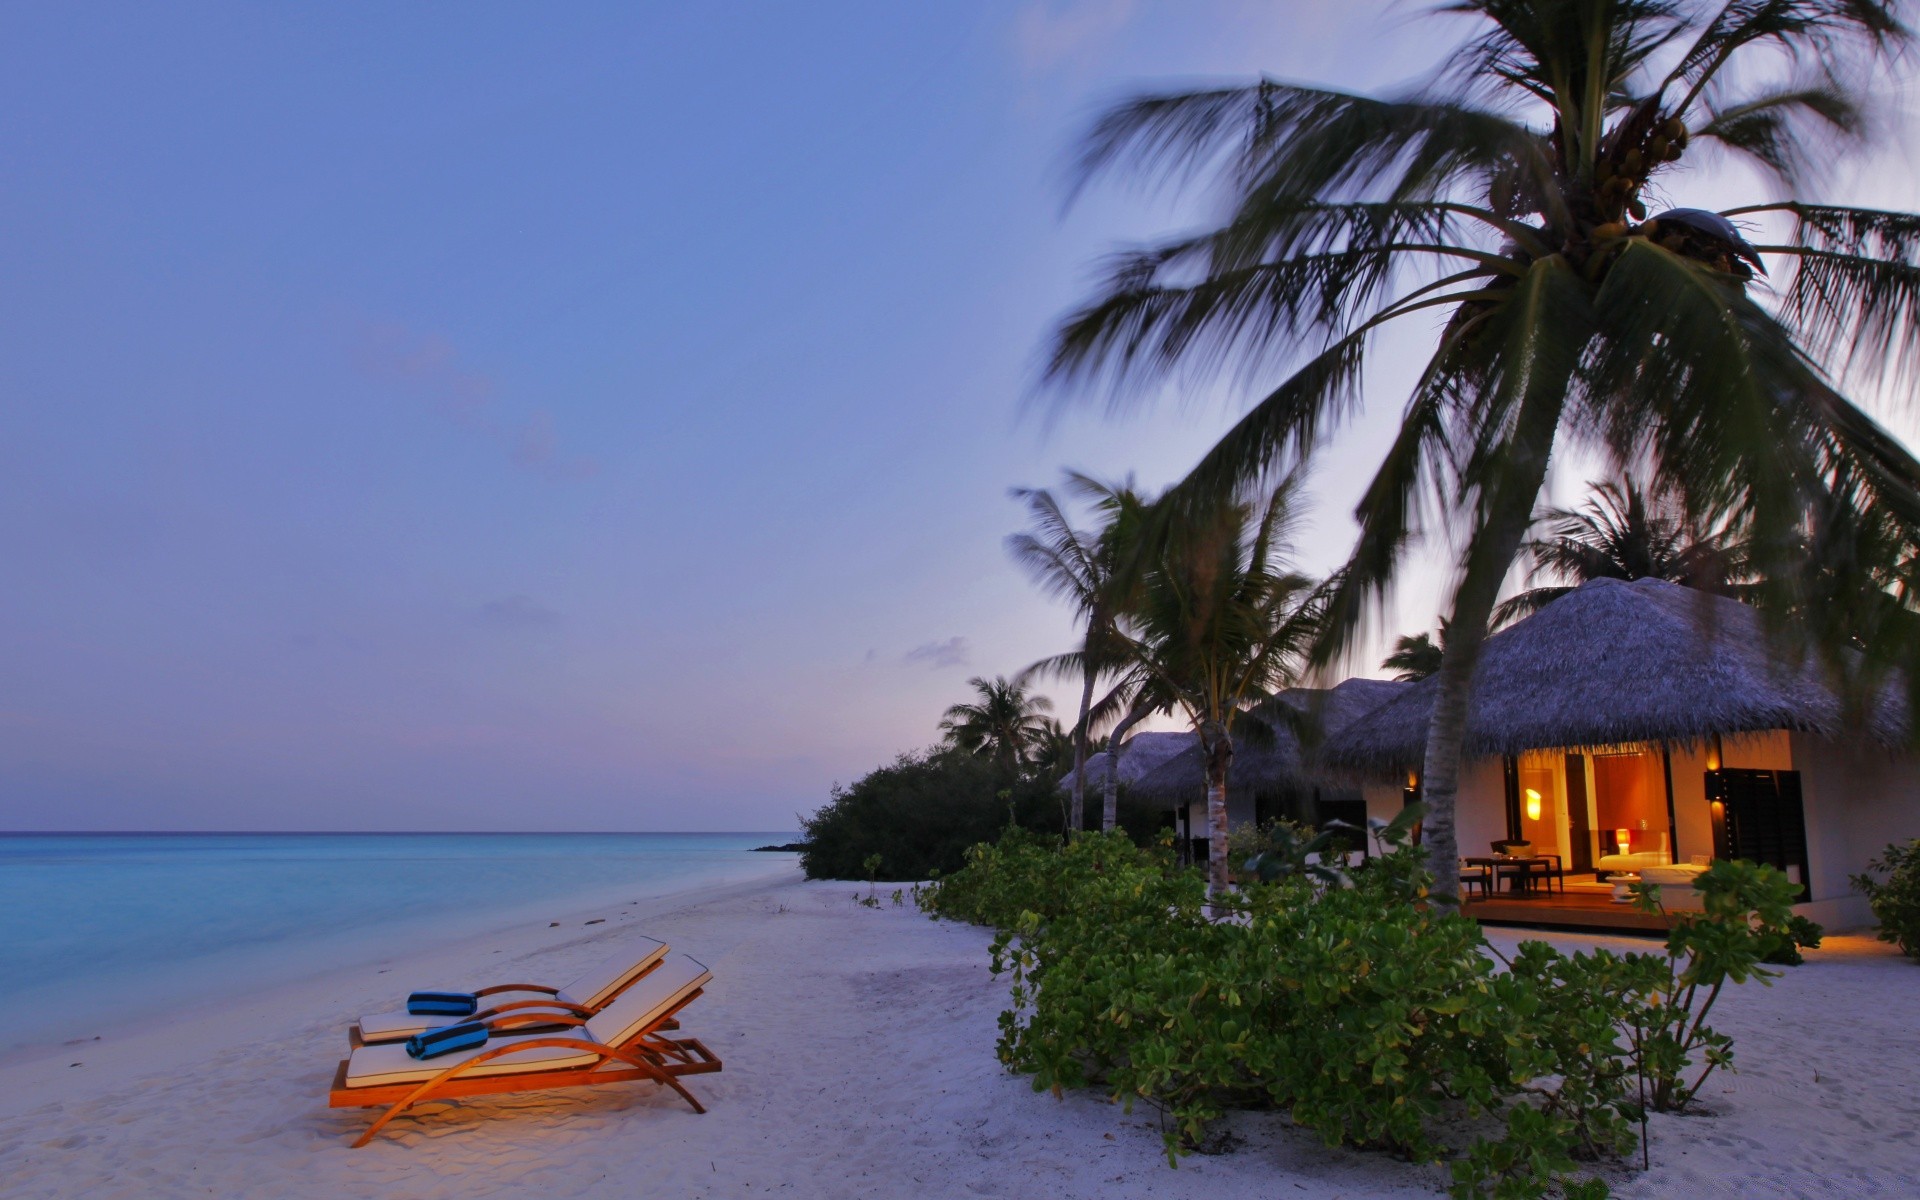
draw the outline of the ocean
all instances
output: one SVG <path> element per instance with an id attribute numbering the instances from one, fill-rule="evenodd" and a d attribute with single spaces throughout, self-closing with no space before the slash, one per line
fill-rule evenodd
<path id="1" fill-rule="evenodd" d="M 411 939 L 454 940 L 527 919 L 573 911 L 603 900 L 630 900 L 793 871 L 792 854 L 753 852 L 753 846 L 797 841 L 796 834 L 0 834 L 0 1051 L 99 1034 L 102 1024 L 215 999 L 238 978 L 257 991 L 385 957 Z"/>

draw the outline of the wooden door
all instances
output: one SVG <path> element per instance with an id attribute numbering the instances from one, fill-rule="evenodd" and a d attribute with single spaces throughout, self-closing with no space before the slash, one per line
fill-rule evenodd
<path id="1" fill-rule="evenodd" d="M 1568 870 L 1572 872 L 1589 872 L 1594 869 L 1585 758 L 1583 754 L 1569 752 L 1565 757 L 1565 792 L 1570 854 Z"/>

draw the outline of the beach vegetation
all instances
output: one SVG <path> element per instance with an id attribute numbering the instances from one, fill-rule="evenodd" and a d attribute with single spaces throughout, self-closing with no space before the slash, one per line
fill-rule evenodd
<path id="1" fill-rule="evenodd" d="M 1499 627 L 1533 614 L 1583 584 L 1603 577 L 1628 581 L 1650 577 L 1721 595 L 1741 595 L 1745 572 L 1743 549 L 1723 532 L 1694 525 L 1673 495 L 1651 496 L 1632 476 L 1591 482 L 1592 496 L 1577 509 L 1548 508 L 1538 518 L 1549 534 L 1526 542 L 1522 549 L 1531 562 L 1531 578 L 1549 575 L 1561 582 L 1531 587 L 1500 604 L 1492 621 Z"/>
<path id="2" fill-rule="evenodd" d="M 1910 958 L 1920 960 L 1920 838 L 1903 843 L 1890 843 L 1880 857 L 1869 862 L 1868 871 L 1850 878 L 1854 888 L 1865 895 L 1877 922 L 1879 939 L 1895 945 Z"/>
<path id="3" fill-rule="evenodd" d="M 1022 681 L 1038 673 L 1074 676 L 1080 691 L 1077 719 L 1070 733 L 1072 744 L 1068 828 L 1085 829 L 1085 768 L 1095 723 L 1112 712 L 1095 713 L 1094 692 L 1100 678 L 1126 666 L 1127 646 L 1118 629 L 1120 614 L 1127 609 L 1138 578 L 1131 565 L 1137 529 L 1148 502 L 1130 484 L 1110 485 L 1076 472 L 1067 472 L 1067 491 L 1093 505 L 1098 524 L 1088 531 L 1075 528 L 1060 499 L 1047 489 L 1017 489 L 1014 494 L 1027 504 L 1032 528 L 1008 537 L 1007 550 L 1044 591 L 1071 604 L 1080 630 L 1080 645 L 1067 654 L 1035 664 L 1019 677 Z M 1112 829 L 1118 821 L 1113 802 L 1103 806 L 1101 829 Z"/>
<path id="4" fill-rule="evenodd" d="M 799 820 L 807 838 L 800 850 L 801 867 L 809 879 L 916 881 L 951 873 L 963 867 L 969 846 L 998 839 L 1011 827 L 1058 839 L 1064 832 L 1060 790 L 1054 777 L 1031 772 L 1007 772 L 996 761 L 944 746 L 903 754 L 848 785 L 835 785 L 825 806 Z M 1121 828 L 1140 838 L 1151 838 L 1164 817 L 1160 808 L 1123 794 L 1117 809 Z M 881 860 L 871 871 L 866 861 L 874 855 Z"/>
<path id="5" fill-rule="evenodd" d="M 1423 632 L 1413 635 L 1403 635 L 1396 639 L 1392 650 L 1380 664 L 1382 669 L 1395 672 L 1393 678 L 1399 682 L 1417 682 L 1438 672 L 1444 652 L 1442 644 L 1445 634 L 1445 623 L 1442 621 L 1441 642 L 1437 642 L 1431 633 Z"/>
<path id="6" fill-rule="evenodd" d="M 1298 513 L 1298 480 L 1289 478 L 1267 491 L 1208 511 L 1204 519 L 1168 527 L 1143 560 L 1132 602 L 1120 616 L 1115 635 L 1125 655 L 1125 675 L 1115 690 L 1127 694 L 1130 708 L 1181 712 L 1197 735 L 1202 756 L 1208 827 L 1208 880 L 1214 893 L 1226 891 L 1230 873 L 1227 792 L 1236 736 L 1271 737 L 1273 732 L 1251 706 L 1299 680 L 1319 626 L 1322 588 L 1317 581 L 1287 568 L 1290 532 Z"/>
<path id="7" fill-rule="evenodd" d="M 1058 728 L 1046 715 L 1052 708 L 1051 699 L 1030 693 L 1023 684 L 1000 675 L 991 680 L 977 676 L 967 681 L 975 693 L 975 699 L 954 704 L 946 710 L 939 727 L 947 746 L 992 763 L 1003 775 L 1014 775 L 1046 747 Z"/>
<path id="8" fill-rule="evenodd" d="M 1210 1123 L 1235 1107 L 1278 1109 L 1331 1144 L 1378 1149 L 1413 1161 L 1446 1163 L 1455 1197 L 1604 1196 L 1604 1182 L 1582 1176 L 1643 1144 L 1647 1112 L 1686 1106 L 1710 1072 L 1731 1062 L 1731 1041 L 1706 1023 L 1725 984 L 1767 977 L 1758 962 L 1782 934 L 1788 885 L 1778 871 L 1733 863 L 1706 882 L 1704 912 L 1680 919 L 1663 953 L 1563 952 L 1543 941 L 1524 941 L 1509 960 L 1493 951 L 1475 922 L 1432 900 L 1425 851 L 1407 844 L 1408 827 L 1379 826 L 1382 853 L 1341 872 L 1248 870 L 1231 895 L 1211 895 L 1201 872 L 1177 866 L 1168 840 L 1141 847 L 1119 835 L 1082 834 L 1065 845 L 1022 832 L 969 850 L 966 868 L 915 892 L 929 914 L 993 926 L 992 967 L 1010 981 L 1010 1004 L 1000 1017 L 999 1057 L 1044 1092 L 1096 1086 L 1124 1104 L 1149 1103 L 1161 1113 L 1170 1163 L 1206 1144 Z"/>
<path id="9" fill-rule="evenodd" d="M 1137 95 L 1106 110 L 1082 143 L 1079 186 L 1118 174 L 1150 187 L 1199 188 L 1215 215 L 1197 229 L 1116 255 L 1095 294 L 1061 321 L 1048 346 L 1050 384 L 1119 401 L 1226 381 L 1253 389 L 1254 403 L 1161 503 L 1195 521 L 1257 480 L 1298 469 L 1374 395 L 1367 372 L 1393 330 L 1432 347 L 1397 406 L 1401 418 L 1356 509 L 1360 534 L 1326 601 L 1317 666 L 1346 654 L 1393 585 L 1411 549 L 1444 533 L 1459 547 L 1420 785 L 1430 810 L 1423 837 L 1438 862 L 1452 862 L 1468 688 L 1502 587 L 1532 528 L 1550 460 L 1582 453 L 1639 476 L 1692 529 L 1717 529 L 1740 541 L 1769 619 L 1843 667 L 1848 648 L 1874 647 L 1873 668 L 1838 671 L 1866 697 L 1885 682 L 1884 665 L 1920 668 L 1920 463 L 1848 394 L 1906 388 L 1920 359 L 1920 215 L 1846 206 L 1819 194 L 1844 156 L 1869 145 L 1890 96 L 1884 71 L 1914 44 L 1900 4 L 1887 0 L 1720 3 L 1716 0 L 1464 0 L 1441 8 L 1466 33 L 1427 79 L 1385 96 L 1275 79 Z M 1719 212 L 1656 205 L 1727 166 L 1754 200 Z M 1449 870 L 1434 885 L 1451 899 L 1459 885 Z"/>

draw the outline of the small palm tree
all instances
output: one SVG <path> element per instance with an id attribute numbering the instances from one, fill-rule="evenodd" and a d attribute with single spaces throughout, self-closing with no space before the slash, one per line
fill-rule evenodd
<path id="1" fill-rule="evenodd" d="M 1737 531 L 1781 613 L 1817 596 L 1824 622 L 1813 630 L 1836 663 L 1855 625 L 1887 631 L 1920 697 L 1920 631 L 1884 611 L 1920 594 L 1920 462 L 1842 392 L 1847 385 L 1904 384 L 1920 361 L 1920 215 L 1843 206 L 1815 195 L 1837 154 L 1870 143 L 1877 71 L 1914 44 L 1901 0 L 1458 0 L 1444 9 L 1474 26 L 1429 83 L 1384 98 L 1278 80 L 1138 97 L 1109 110 L 1084 144 L 1083 179 L 1126 166 L 1160 180 L 1213 183 L 1221 219 L 1207 228 L 1120 256 L 1099 293 L 1057 329 L 1047 377 L 1058 384 L 1162 386 L 1174 371 L 1238 370 L 1262 389 L 1252 407 L 1175 490 L 1176 503 L 1194 513 L 1274 470 L 1290 470 L 1361 404 L 1374 336 L 1390 324 L 1436 331 L 1378 472 L 1362 494 L 1358 543 L 1330 598 L 1321 663 L 1336 657 L 1392 583 L 1407 548 L 1432 526 L 1452 526 L 1463 546 L 1424 758 L 1425 832 L 1443 898 L 1456 894 L 1454 818 L 1472 675 L 1505 579 L 1525 540 L 1552 455 L 1567 442 L 1645 471 L 1650 483 L 1677 496 L 1690 521 Z M 1749 167 L 1770 194 L 1719 213 L 1684 207 L 1649 213 L 1682 161 Z M 1770 297 L 1753 294 L 1770 259 Z"/>
<path id="2" fill-rule="evenodd" d="M 1008 776 L 1015 775 L 1047 737 L 1049 726 L 1058 726 L 1045 715 L 1052 710 L 1051 701 L 1044 697 L 1031 695 L 1019 684 L 1000 676 L 990 680 L 978 676 L 967 680 L 978 696 L 977 702 L 955 704 L 947 709 L 939 726 L 949 746 L 995 763 Z"/>
<path id="3" fill-rule="evenodd" d="M 1076 472 L 1067 472 L 1069 489 L 1094 502 L 1103 523 L 1093 531 L 1076 530 L 1056 496 L 1044 489 L 1016 489 L 1015 496 L 1026 501 L 1033 521 L 1033 530 L 1008 537 L 1008 551 L 1046 591 L 1071 603 L 1082 628 L 1081 645 L 1073 655 L 1042 661 L 1021 674 L 1022 681 L 1036 673 L 1077 673 L 1081 687 L 1078 717 L 1072 731 L 1073 751 L 1069 829 L 1084 829 L 1085 768 L 1095 687 L 1101 675 L 1122 665 L 1126 649 L 1117 634 L 1117 620 L 1132 586 L 1132 574 L 1122 568 L 1128 557 L 1131 535 L 1144 504 L 1129 483 L 1113 487 Z"/>
<path id="4" fill-rule="evenodd" d="M 1741 550 L 1722 534 L 1702 530 L 1688 521 L 1681 506 L 1670 499 L 1650 499 L 1637 483 L 1630 479 L 1592 483 L 1594 495 L 1578 509 L 1549 509 L 1541 518 L 1550 523 L 1551 536 L 1526 543 L 1522 548 L 1533 560 L 1532 579 L 1544 574 L 1568 581 L 1561 585 L 1534 587 L 1507 600 L 1496 609 L 1493 624 L 1499 627 L 1535 612 L 1584 583 L 1603 578 L 1626 580 L 1654 578 L 1721 594 L 1738 594 L 1743 572 Z"/>
<path id="5" fill-rule="evenodd" d="M 1395 680 L 1402 682 L 1415 682 L 1437 673 L 1442 663 L 1445 628 L 1443 622 L 1441 642 L 1436 643 L 1430 634 L 1423 632 L 1416 635 L 1403 635 L 1397 639 L 1392 653 L 1381 662 L 1382 668 L 1396 671 Z"/>
<path id="6" fill-rule="evenodd" d="M 1137 601 L 1121 620 L 1133 664 L 1130 674 L 1134 703 L 1180 709 L 1199 736 L 1204 765 L 1209 834 L 1209 889 L 1216 897 L 1228 887 L 1227 792 L 1236 723 L 1252 705 L 1297 682 L 1318 627 L 1320 591 L 1312 579 L 1283 569 L 1295 487 L 1290 479 L 1257 503 L 1243 502 L 1213 510 L 1209 520 L 1175 529 L 1142 576 Z"/>

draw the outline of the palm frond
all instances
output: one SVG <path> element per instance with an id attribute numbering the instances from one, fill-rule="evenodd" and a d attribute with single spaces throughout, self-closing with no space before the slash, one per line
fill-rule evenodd
<path id="1" fill-rule="evenodd" d="M 1865 109 L 1859 98 L 1835 80 L 1827 79 L 1802 82 L 1792 82 L 1737 100 L 1724 100 L 1711 88 L 1706 98 L 1702 121 L 1692 136 L 1717 143 L 1750 161 L 1789 191 L 1803 187 L 1813 169 L 1827 166 L 1841 151 L 1859 143 L 1867 128 Z"/>
<path id="2" fill-rule="evenodd" d="M 1837 374 L 1871 383 L 1889 381 L 1900 387 L 1911 383 L 1920 367 L 1920 214 L 1792 203 L 1778 206 L 1798 218 L 1792 244 L 1760 247 L 1763 251 L 1789 255 L 1795 267 L 1780 304 L 1780 317 L 1810 356 L 1837 365 Z"/>

